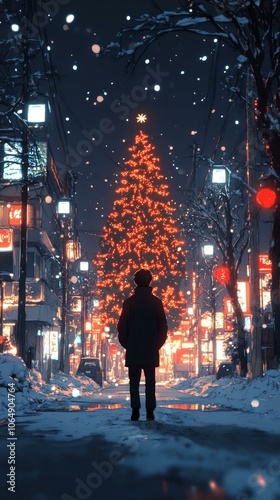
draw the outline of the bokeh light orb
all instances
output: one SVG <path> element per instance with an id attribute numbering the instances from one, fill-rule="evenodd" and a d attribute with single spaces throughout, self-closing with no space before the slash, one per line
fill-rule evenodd
<path id="1" fill-rule="evenodd" d="M 72 395 L 73 397 L 77 397 L 81 394 L 80 393 L 79 389 L 75 388 L 72 390 Z"/>
<path id="2" fill-rule="evenodd" d="M 11 25 L 11 28 L 13 32 L 18 32 L 20 28 L 18 24 L 15 23 Z"/>
<path id="3" fill-rule="evenodd" d="M 66 21 L 68 24 L 73 22 L 75 18 L 73 14 L 69 14 L 68 16 L 67 14 Z"/>
<path id="4" fill-rule="evenodd" d="M 45 203 L 49 204 L 52 203 L 53 200 L 51 196 L 50 195 L 46 195 L 48 196 L 45 196 Z"/>
<path id="5" fill-rule="evenodd" d="M 93 51 L 96 55 L 97 54 L 99 53 L 101 49 L 99 45 L 97 44 L 93 44 L 92 47 L 92 53 Z"/>
<path id="6" fill-rule="evenodd" d="M 259 405 L 259 401 L 257 399 L 253 399 L 251 402 L 251 406 L 254 408 L 257 408 Z"/>

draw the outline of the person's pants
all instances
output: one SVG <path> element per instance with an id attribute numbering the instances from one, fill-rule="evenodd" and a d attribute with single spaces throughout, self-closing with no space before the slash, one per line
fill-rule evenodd
<path id="1" fill-rule="evenodd" d="M 146 410 L 154 411 L 156 407 L 155 386 L 155 367 L 148 365 L 134 365 L 129 367 L 130 391 L 131 407 L 134 409 L 139 409 L 141 406 L 139 392 L 139 387 L 141 376 L 141 370 L 144 369 L 145 379 L 145 393 L 146 401 L 145 399 L 146 406 Z"/>

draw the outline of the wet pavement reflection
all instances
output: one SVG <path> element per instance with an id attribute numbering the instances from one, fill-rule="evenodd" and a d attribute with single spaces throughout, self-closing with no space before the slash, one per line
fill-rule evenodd
<path id="1" fill-rule="evenodd" d="M 102 403 L 96 403 L 94 404 L 88 404 L 72 405 L 49 409 L 43 411 L 84 411 L 109 410 L 114 410 L 124 408 L 128 408 L 128 405 L 124 405 L 119 403 L 112 404 Z M 163 408 L 184 410 L 203 411 L 226 411 L 233 410 L 232 408 L 228 408 L 223 406 L 215 405 L 210 404 L 206 405 L 199 403 L 174 403 L 172 404 L 158 404 L 158 408 Z"/>

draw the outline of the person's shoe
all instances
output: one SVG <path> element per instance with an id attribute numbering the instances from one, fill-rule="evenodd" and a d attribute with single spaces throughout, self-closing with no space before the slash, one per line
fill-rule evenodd
<path id="1" fill-rule="evenodd" d="M 133 421 L 138 421 L 140 416 L 140 414 L 139 409 L 133 409 L 131 417 L 132 422 Z"/>
<path id="2" fill-rule="evenodd" d="M 154 414 L 152 410 L 147 410 L 146 415 L 146 420 L 149 421 L 155 420 L 155 418 Z"/>

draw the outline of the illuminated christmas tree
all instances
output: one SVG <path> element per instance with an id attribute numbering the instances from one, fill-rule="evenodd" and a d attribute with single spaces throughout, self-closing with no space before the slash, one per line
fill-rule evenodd
<path id="1" fill-rule="evenodd" d="M 99 312 L 102 324 L 115 327 L 120 314 L 123 301 L 131 294 L 135 285 L 133 281 L 133 275 L 140 267 L 149 268 L 153 276 L 153 293 L 159 297 L 163 302 L 168 319 L 169 328 L 178 327 L 179 322 L 186 310 L 186 302 L 183 289 L 185 278 L 185 254 L 174 214 L 176 209 L 170 198 L 169 190 L 165 178 L 160 172 L 159 159 L 155 157 L 153 152 L 155 147 L 150 144 L 147 136 L 141 131 L 135 138 L 135 144 L 129 149 L 132 158 L 125 162 L 126 168 L 121 171 L 119 185 L 115 192 L 115 199 L 112 212 L 108 216 L 106 225 L 103 229 L 103 235 L 100 242 L 100 251 L 93 262 L 96 267 L 98 279 L 96 285 L 96 289 L 99 296 Z"/>

